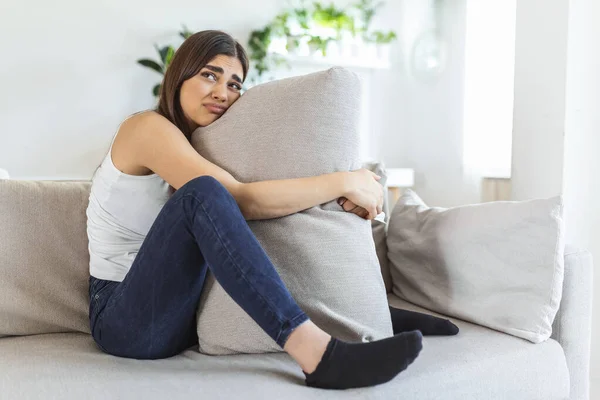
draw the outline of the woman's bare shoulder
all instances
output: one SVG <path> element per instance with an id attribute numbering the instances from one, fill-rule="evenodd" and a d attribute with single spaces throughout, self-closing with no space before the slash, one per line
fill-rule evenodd
<path id="1" fill-rule="evenodd" d="M 141 125 L 146 126 L 158 122 L 165 124 L 172 124 L 169 120 L 154 110 L 145 110 L 133 114 L 129 116 L 122 122 L 120 127 L 119 132 L 124 131 L 130 132 L 133 128 L 138 127 Z"/>
<path id="2" fill-rule="evenodd" d="M 135 163 L 135 153 L 141 140 L 152 140 L 155 129 L 160 129 L 173 124 L 160 114 L 153 110 L 147 110 L 133 114 L 125 119 L 121 124 L 119 128 L 112 146 L 112 160 L 114 165 L 123 173 L 133 175 L 147 175 L 154 172 L 149 169 Z"/>
<path id="3" fill-rule="evenodd" d="M 179 129 L 169 120 L 154 110 L 147 110 L 132 115 L 126 118 L 121 124 L 117 133 L 117 137 L 121 137 L 122 141 L 126 141 L 151 140 L 153 135 L 157 131 L 162 131 L 166 130 L 171 131 L 179 131 Z"/>

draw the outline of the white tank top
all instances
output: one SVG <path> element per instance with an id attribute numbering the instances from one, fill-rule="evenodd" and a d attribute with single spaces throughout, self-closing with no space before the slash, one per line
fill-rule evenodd
<path id="1" fill-rule="evenodd" d="M 86 210 L 90 260 L 90 275 L 100 279 L 116 281 L 122 281 L 129 270 L 148 232 L 162 208 L 173 193 L 171 186 L 157 174 L 138 176 L 126 174 L 117 169 L 113 163 L 111 155 L 117 133 L 113 136 L 108 153 L 99 167 L 93 175 L 88 206 Z"/>

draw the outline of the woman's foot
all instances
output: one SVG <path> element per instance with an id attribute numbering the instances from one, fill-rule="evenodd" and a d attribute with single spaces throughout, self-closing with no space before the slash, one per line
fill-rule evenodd
<path id="1" fill-rule="evenodd" d="M 345 389 L 372 386 L 387 382 L 404 370 L 415 360 L 422 349 L 422 334 L 418 331 L 407 332 L 374 342 L 362 343 L 348 343 L 332 338 L 309 321 L 296 329 L 290 336 L 285 346 L 285 350 L 300 364 L 306 377 L 306 385 L 314 387 L 333 389 Z M 309 338 L 314 335 L 314 342 Z"/>
<path id="2" fill-rule="evenodd" d="M 416 330 L 422 331 L 423 336 L 438 335 L 444 335 L 446 336 L 455 335 L 459 332 L 459 328 L 447 319 L 438 318 L 430 315 L 417 312 L 389 307 L 390 311 L 394 334 Z"/>
<path id="3" fill-rule="evenodd" d="M 321 359 L 331 339 L 331 336 L 318 327 L 311 321 L 311 320 L 310 319 L 293 330 L 284 346 L 284 350 L 297 361 L 303 371 L 311 372 L 315 370 Z"/>

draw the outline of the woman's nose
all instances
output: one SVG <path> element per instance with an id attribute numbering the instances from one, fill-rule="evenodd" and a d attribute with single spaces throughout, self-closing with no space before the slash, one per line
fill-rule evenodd
<path id="1" fill-rule="evenodd" d="M 225 86 L 217 84 L 213 86 L 212 95 L 213 99 L 220 101 L 226 101 L 227 99 L 227 91 Z"/>

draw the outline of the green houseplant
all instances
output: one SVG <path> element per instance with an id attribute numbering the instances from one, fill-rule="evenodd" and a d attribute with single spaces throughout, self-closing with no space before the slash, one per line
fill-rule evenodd
<path id="1" fill-rule="evenodd" d="M 303 42 L 307 45 L 311 53 L 320 53 L 326 57 L 328 45 L 332 42 L 343 40 L 344 35 L 362 38 L 366 43 L 389 44 L 397 38 L 396 32 L 371 31 L 370 28 L 373 18 L 384 2 L 375 0 L 360 0 L 345 7 L 336 7 L 332 2 L 329 6 L 315 0 L 307 5 L 306 0 L 301 0 L 300 5 L 291 8 L 276 15 L 273 20 L 260 29 L 253 30 L 250 34 L 247 45 L 250 60 L 252 65 L 250 81 L 257 83 L 270 70 L 287 62 L 283 56 L 270 52 L 270 47 L 275 38 L 285 38 L 287 52 L 294 52 Z M 157 61 L 146 58 L 137 60 L 138 64 L 151 69 L 164 76 L 176 51 L 176 47 L 169 45 L 161 47 L 154 45 L 159 57 Z M 184 40 L 193 34 L 184 24 L 179 34 Z M 313 28 L 323 28 L 332 32 L 332 35 L 315 34 Z M 159 96 L 162 83 L 157 83 L 152 90 L 154 96 Z"/>
<path id="2" fill-rule="evenodd" d="M 287 52 L 293 52 L 299 45 L 301 41 L 305 41 L 311 53 L 319 52 L 326 57 L 328 44 L 333 41 L 340 41 L 345 33 L 353 37 L 360 36 L 366 43 L 389 44 L 397 38 L 396 32 L 369 31 L 374 15 L 385 2 L 372 0 L 360 0 L 344 8 L 337 7 L 333 4 L 327 5 L 316 1 L 307 6 L 303 1 L 302 6 L 296 7 L 278 14 L 273 20 L 261 29 L 252 31 L 248 43 L 249 55 L 255 69 L 256 76 L 253 80 L 259 80 L 273 66 L 282 64 L 286 61 L 276 54 L 272 54 L 269 50 L 271 44 L 275 38 L 285 38 Z M 310 30 L 314 27 L 331 29 L 335 34 L 332 36 L 324 36 L 315 34 Z M 301 30 L 294 33 L 291 28 L 292 23 L 296 24 Z"/>
<path id="3" fill-rule="evenodd" d="M 341 39 L 341 34 L 343 31 L 347 31 L 354 35 L 356 34 L 356 26 L 355 19 L 346 10 L 337 8 L 332 4 L 326 7 L 316 1 L 314 4 L 314 9 L 312 13 L 312 18 L 315 24 L 322 27 L 334 29 L 337 35 L 337 40 Z"/>
<path id="4" fill-rule="evenodd" d="M 176 48 L 170 45 L 160 47 L 154 43 L 154 46 L 159 56 L 159 62 L 151 59 L 141 59 L 137 60 L 137 63 L 143 66 L 151 69 L 157 72 L 163 76 L 171 62 L 176 50 Z M 179 34 L 184 40 L 193 34 L 184 24 Z M 155 97 L 159 96 L 160 93 L 161 83 L 157 83 L 153 88 L 152 92 Z"/>
<path id="5" fill-rule="evenodd" d="M 397 39 L 397 36 L 395 32 L 389 32 L 375 31 L 365 36 L 365 41 L 380 44 L 388 44 Z"/>

